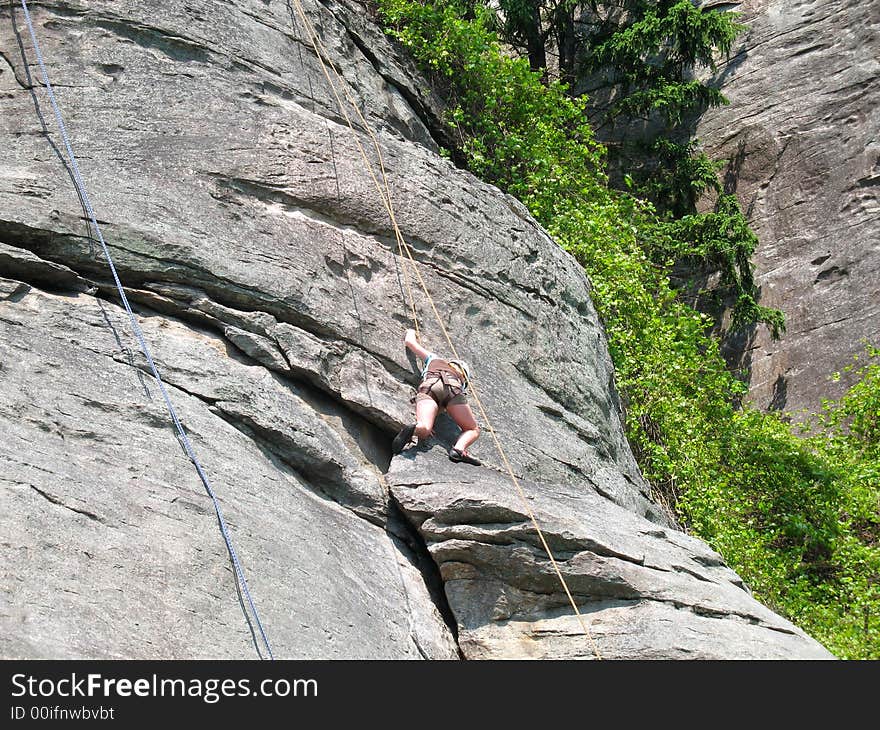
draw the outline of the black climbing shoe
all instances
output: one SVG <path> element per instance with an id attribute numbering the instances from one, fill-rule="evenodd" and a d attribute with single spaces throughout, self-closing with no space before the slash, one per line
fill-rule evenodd
<path id="1" fill-rule="evenodd" d="M 454 462 L 463 462 L 477 466 L 481 466 L 481 461 L 472 456 L 453 447 L 449 449 L 448 454 L 449 459 Z"/>
<path id="2" fill-rule="evenodd" d="M 409 443 L 412 439 L 415 431 L 415 424 L 406 426 L 397 434 L 392 443 L 392 452 L 395 454 L 399 454 Z"/>

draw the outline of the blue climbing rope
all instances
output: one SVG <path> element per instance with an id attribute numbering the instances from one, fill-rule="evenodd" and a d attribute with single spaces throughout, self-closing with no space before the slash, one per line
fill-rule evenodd
<path id="1" fill-rule="evenodd" d="M 128 301 L 113 261 L 98 224 L 67 134 L 65 125 L 50 82 L 39 43 L 34 30 L 26 0 L 20 0 L 42 77 L 71 166 L 74 182 L 90 221 L 110 268 L 118 292 L 129 319 L 131 326 L 160 390 L 185 452 L 193 464 L 213 504 L 223 538 L 235 570 L 236 578 L 246 597 L 269 658 L 274 659 L 269 641 L 263 628 L 231 539 L 217 498 L 178 417 L 142 332 Z"/>

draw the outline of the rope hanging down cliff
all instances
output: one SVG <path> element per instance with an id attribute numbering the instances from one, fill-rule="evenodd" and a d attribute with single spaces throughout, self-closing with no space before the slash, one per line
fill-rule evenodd
<path id="1" fill-rule="evenodd" d="M 217 498 L 188 438 L 153 359 L 151 352 L 129 303 L 114 263 L 98 223 L 66 131 L 65 125 L 50 81 L 41 50 L 33 25 L 26 0 L 20 0 L 29 34 L 31 38 L 42 78 L 69 161 L 75 186 L 80 199 L 109 266 L 117 290 L 128 317 L 133 332 L 149 365 L 150 370 L 160 390 L 167 409 L 186 454 L 193 464 L 202 483 L 212 502 L 218 522 L 234 570 L 238 590 L 243 591 L 269 658 L 274 659 L 269 641 L 265 632 L 231 539 Z M 251 619 L 242 603 L 247 623 L 251 626 Z"/>
<path id="2" fill-rule="evenodd" d="M 361 155 L 390 219 L 399 251 L 405 253 L 429 304 L 448 346 L 456 359 L 461 359 L 451 339 L 409 247 L 404 238 L 398 224 L 392 203 L 390 188 L 378 139 L 360 109 L 346 83 L 330 60 L 326 50 L 304 10 L 301 0 L 287 0 L 288 8 L 293 3 L 309 37 L 309 41 L 336 100 L 338 107 L 351 131 Z M 522 503 L 580 624 L 582 630 L 588 640 L 597 660 L 602 658 L 586 623 L 530 506 L 525 493 L 516 476 L 494 428 L 472 384 L 470 391 Z M 382 183 L 378 178 L 360 140 L 354 125 L 331 77 L 328 66 L 339 83 L 347 100 L 356 113 L 362 127 L 369 137 L 376 152 Z M 405 279 L 415 328 L 418 334 L 418 321 L 413 293 L 408 279 Z"/>

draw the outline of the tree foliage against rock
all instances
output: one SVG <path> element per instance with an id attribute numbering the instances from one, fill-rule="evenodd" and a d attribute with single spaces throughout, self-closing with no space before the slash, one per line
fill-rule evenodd
<path id="1" fill-rule="evenodd" d="M 687 122 L 709 108 L 728 103 L 719 89 L 694 75 L 697 67 L 716 71 L 718 60 L 729 55 L 736 38 L 745 30 L 734 13 L 698 6 L 690 0 L 623 0 L 619 2 L 577 2 L 573 0 L 502 0 L 496 5 L 488 3 L 493 20 L 503 39 L 528 59 L 531 70 L 539 74 L 545 84 L 549 82 L 548 62 L 555 68 L 567 94 L 584 99 L 584 111 L 607 146 L 611 182 L 653 202 L 662 221 L 649 251 L 657 264 L 668 264 L 673 257 L 697 271 L 710 268 L 721 272 L 720 282 L 709 296 L 686 286 L 695 301 L 707 302 L 720 327 L 726 302 L 731 304 L 730 328 L 735 331 L 760 322 L 767 325 L 775 339 L 785 330 L 783 313 L 760 305 L 750 259 L 758 243 L 735 197 L 724 192 L 718 176 L 720 164 L 707 158 L 687 132 Z M 713 210 L 697 213 L 697 202 L 706 196 L 714 200 Z"/>
<path id="2" fill-rule="evenodd" d="M 780 414 L 764 414 L 739 401 L 746 388 L 728 371 L 709 317 L 690 306 L 671 283 L 672 265 L 683 258 L 725 259 L 742 297 L 742 320 L 764 316 L 751 292 L 754 284 L 748 259 L 756 242 L 733 196 L 721 196 L 713 214 L 673 214 L 686 209 L 712 170 L 711 163 L 696 163 L 692 178 L 682 169 L 681 179 L 692 187 L 662 207 L 632 190 L 613 190 L 606 175 L 607 148 L 595 139 L 583 97 L 571 97 L 568 86 L 531 69 L 527 58 L 513 58 L 491 30 L 495 17 L 483 6 L 448 0 L 379 0 L 385 28 L 408 48 L 449 100 L 448 121 L 459 145 L 450 153 L 479 176 L 518 197 L 561 245 L 583 265 L 592 283 L 591 297 L 602 317 L 627 413 L 626 433 L 656 500 L 668 503 L 685 526 L 719 551 L 761 600 L 799 624 L 841 658 L 880 658 L 880 458 L 876 447 L 877 348 L 869 349 L 870 365 L 859 371 L 863 379 L 840 403 L 829 403 L 825 413 L 813 417 L 819 433 L 805 440 Z"/>

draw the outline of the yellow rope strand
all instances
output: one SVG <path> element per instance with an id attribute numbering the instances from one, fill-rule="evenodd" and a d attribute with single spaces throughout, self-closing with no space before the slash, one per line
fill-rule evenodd
<path id="1" fill-rule="evenodd" d="M 390 189 L 379 142 L 341 76 L 328 57 L 325 62 L 326 49 L 318 37 L 314 27 L 306 15 L 300 0 L 292 0 L 307 32 L 314 51 L 339 107 L 354 137 L 359 150 L 391 221 L 400 256 L 406 255 L 430 306 L 448 346 L 456 359 L 460 358 L 410 249 L 402 234 L 392 205 Z M 474 387 L 470 384 L 469 390 L 475 401 L 482 417 L 533 526 L 573 609 L 583 632 L 586 636 L 597 659 L 602 659 L 594 640 L 541 529 L 519 481 L 516 476 L 488 415 Z M 370 138 L 376 151 L 384 189 L 375 172 L 327 68 L 329 66 L 339 81 L 347 100 L 355 111 L 364 129 Z M 409 279 L 405 275 L 404 279 L 408 292 L 416 332 L 418 336 L 418 324 L 414 296 Z"/>
<path id="2" fill-rule="evenodd" d="M 292 0 L 309 37 L 310 42 L 338 106 L 352 132 L 358 149 L 391 221 L 398 247 L 398 254 L 403 260 L 403 250 L 408 247 L 399 229 L 390 197 L 390 189 L 388 185 L 383 159 L 378 141 L 343 79 L 327 55 L 326 50 L 313 25 L 305 13 L 300 0 Z M 350 105 L 356 112 L 364 128 L 370 137 L 376 151 L 387 194 L 382 188 L 364 148 L 357 134 L 353 123 L 340 96 L 335 84 L 327 69 L 328 65 L 336 77 Z M 412 289 L 404 264 L 404 280 L 409 296 L 409 300 L 415 331 L 419 334 L 418 318 Z"/>

